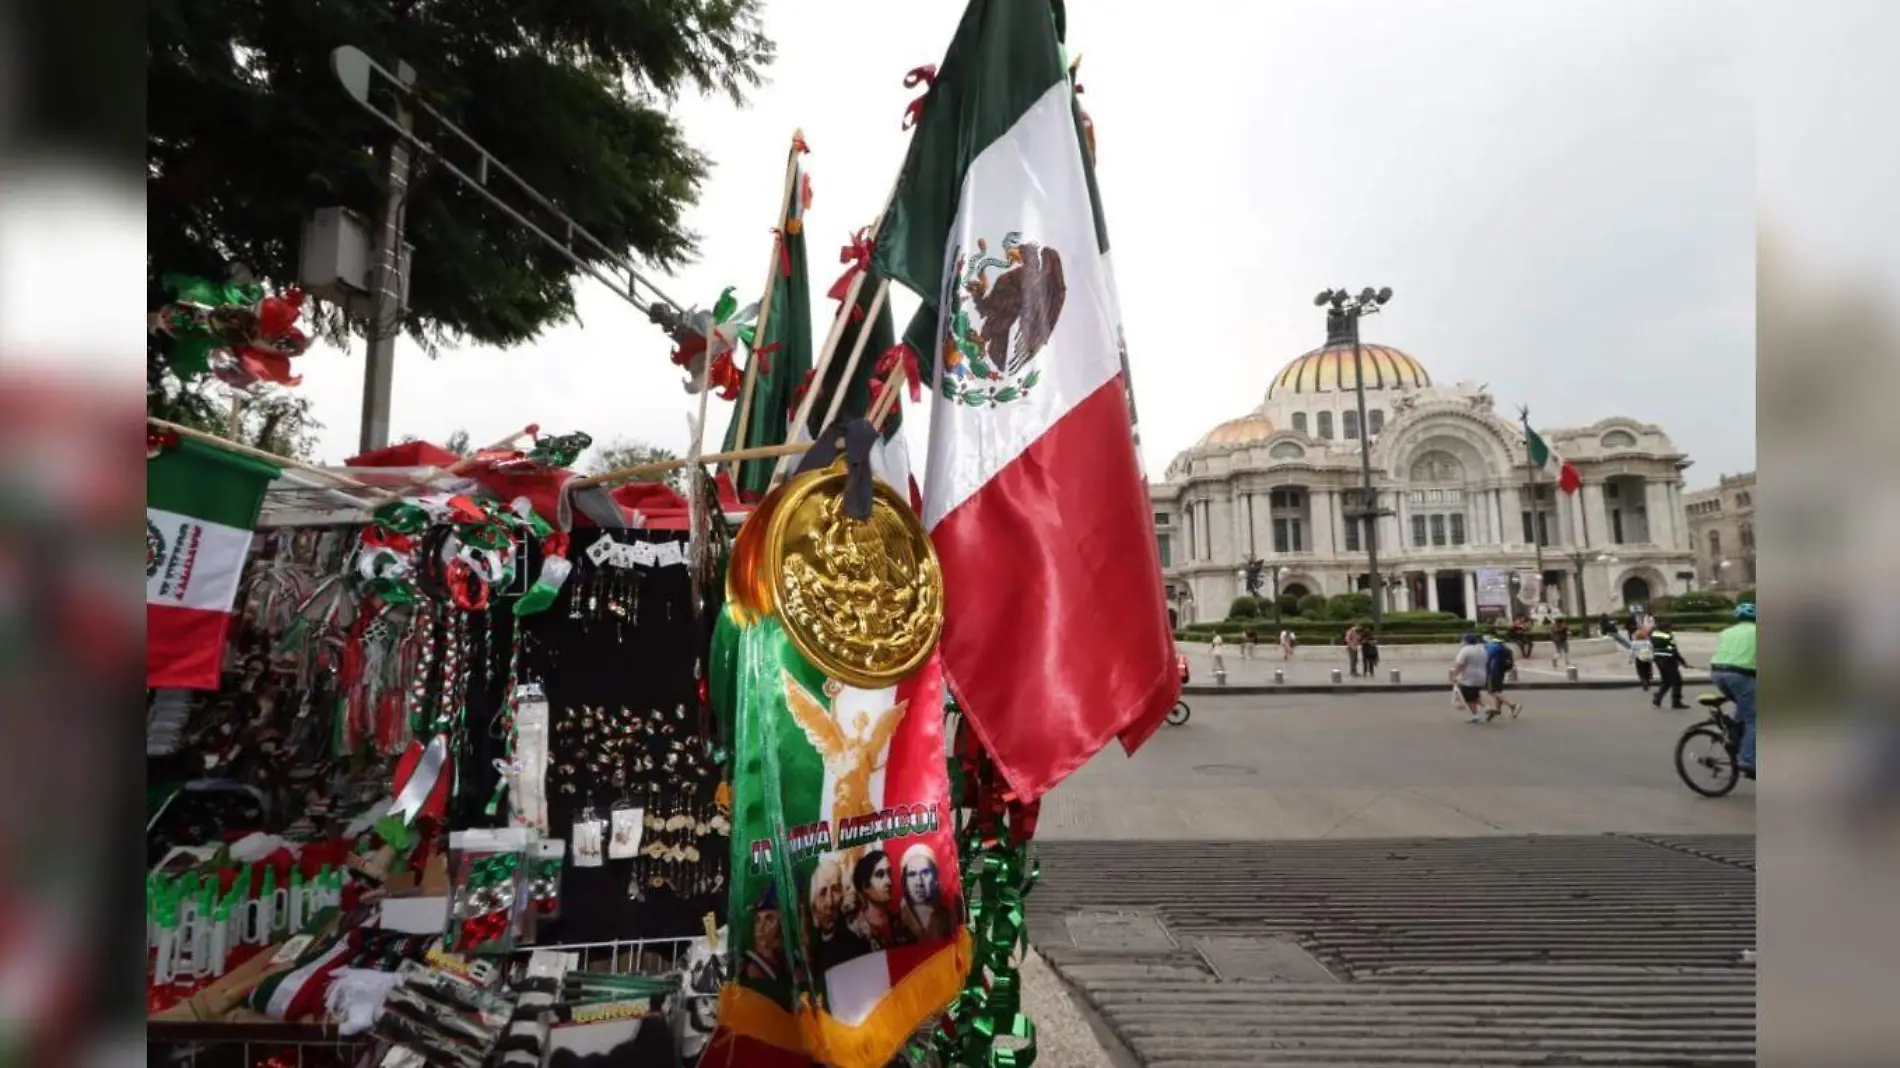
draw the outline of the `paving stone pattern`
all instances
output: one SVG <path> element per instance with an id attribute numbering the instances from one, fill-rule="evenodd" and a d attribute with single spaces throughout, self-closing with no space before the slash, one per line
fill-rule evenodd
<path id="1" fill-rule="evenodd" d="M 1708 1065 L 1754 1063 L 1756 975 L 1741 957 L 1755 942 L 1754 838 L 1747 835 L 1597 836 L 1295 842 L 1052 842 L 1040 849 L 1043 877 L 1032 899 L 1030 926 L 1034 944 L 1139 1063 L 1161 1068 L 1213 1065 Z"/>

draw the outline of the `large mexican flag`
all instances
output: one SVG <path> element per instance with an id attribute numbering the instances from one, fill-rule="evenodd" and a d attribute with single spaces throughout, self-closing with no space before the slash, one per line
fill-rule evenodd
<path id="1" fill-rule="evenodd" d="M 1180 690 L 1151 514 L 1136 446 L 1107 239 L 1061 43 L 1063 6 L 1051 0 L 971 0 L 927 97 L 892 204 L 879 233 L 875 264 L 939 310 L 930 358 L 934 403 L 922 518 L 939 555 L 946 588 L 942 658 L 949 683 L 976 734 L 1020 799 L 1033 800 L 1118 736 L 1132 750 L 1156 727 Z"/>
<path id="2" fill-rule="evenodd" d="M 733 813 L 730 904 L 734 977 L 721 996 L 717 1030 L 700 1062 L 710 1068 L 802 1068 L 813 1061 L 842 1068 L 883 1068 L 915 1032 L 955 997 L 970 970 L 970 939 L 963 926 L 959 864 L 952 832 L 942 721 L 942 681 L 936 658 L 892 688 L 860 689 L 833 679 L 798 654 L 775 616 L 749 622 L 730 604 L 717 624 L 710 676 L 712 704 L 734 719 Z"/>
<path id="3" fill-rule="evenodd" d="M 178 439 L 147 459 L 147 686 L 151 688 L 215 689 L 219 686 L 223 650 L 240 579 L 267 485 L 281 473 L 275 466 L 192 440 Z"/>

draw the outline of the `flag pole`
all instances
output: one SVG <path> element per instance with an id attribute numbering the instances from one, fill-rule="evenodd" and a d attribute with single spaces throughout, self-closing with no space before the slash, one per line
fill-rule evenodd
<path id="1" fill-rule="evenodd" d="M 831 361 L 842 338 L 843 331 L 850 321 L 868 269 L 855 272 L 821 349 L 813 370 L 812 387 L 807 390 L 788 429 L 788 440 L 797 436 L 809 417 Z M 874 223 L 868 228 L 868 239 L 874 246 L 882 223 L 896 194 L 902 171 L 901 167 Z M 790 459 L 789 455 L 781 458 L 771 481 L 772 486 L 779 484 L 789 471 Z M 883 304 L 881 299 L 874 303 L 871 315 L 866 317 L 866 330 L 860 332 L 859 352 L 869 327 L 869 320 Z M 840 377 L 841 388 L 848 379 Z M 882 284 L 887 289 L 889 283 L 886 279 Z"/>
<path id="2" fill-rule="evenodd" d="M 776 287 L 784 254 L 785 229 L 792 199 L 797 193 L 797 161 L 804 144 L 802 129 L 795 129 L 788 154 L 777 222 L 755 331 L 752 358 L 747 362 L 738 410 L 736 431 L 733 440 L 735 447 L 744 448 L 751 415 L 751 405 L 756 385 L 759 351 L 767 342 L 767 331 L 772 312 Z"/>
<path id="3" fill-rule="evenodd" d="M 1542 552 L 1542 517 L 1537 496 L 1537 486 L 1536 469 L 1530 454 L 1529 441 L 1531 431 L 1528 421 L 1528 406 L 1520 406 L 1521 420 L 1526 433 L 1526 469 L 1531 490 L 1530 509 L 1531 518 L 1530 531 L 1538 580 L 1539 602 L 1543 599 L 1543 580 L 1544 572 Z"/>
<path id="4" fill-rule="evenodd" d="M 856 336 L 853 347 L 838 379 L 839 387 L 834 390 L 825 416 L 820 427 L 827 426 L 838 416 L 847 392 L 846 384 L 850 382 L 860 361 L 872 330 L 872 324 L 885 305 L 891 284 L 890 279 L 881 279 L 864 317 L 863 323 Z M 807 398 L 814 395 L 815 389 L 807 392 Z"/>

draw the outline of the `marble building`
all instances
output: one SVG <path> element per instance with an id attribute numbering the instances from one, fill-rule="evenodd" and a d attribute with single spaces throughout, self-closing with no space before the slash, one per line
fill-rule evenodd
<path id="1" fill-rule="evenodd" d="M 1755 511 L 1753 499 L 1756 482 L 1755 473 L 1748 473 L 1732 476 L 1721 476 L 1716 486 L 1686 494 L 1685 501 L 1698 585 L 1705 588 L 1731 591 L 1754 587 L 1756 583 Z"/>
<path id="2" fill-rule="evenodd" d="M 1244 591 L 1243 560 L 1255 554 L 1269 566 L 1264 590 L 1302 595 L 1380 588 L 1389 610 L 1434 609 L 1477 619 L 1511 603 L 1520 612 L 1523 582 L 1542 574 L 1543 599 L 1559 611 L 1595 613 L 1693 588 L 1696 564 L 1683 500 L 1683 471 L 1690 463 L 1659 426 L 1613 415 L 1583 428 L 1536 427 L 1553 449 L 1576 465 L 1584 479 L 1580 493 L 1566 496 L 1544 476 L 1530 478 L 1522 429 L 1515 412 L 1500 412 L 1487 388 L 1469 383 L 1438 385 L 1420 361 L 1390 345 L 1363 344 L 1366 414 L 1375 495 L 1380 582 L 1374 583 L 1368 569 L 1353 346 L 1342 332 L 1272 376 L 1261 405 L 1219 425 L 1174 459 L 1150 492 L 1171 612 L 1178 624 L 1224 619 L 1232 599 Z M 1507 593 L 1498 578 L 1511 574 Z"/>

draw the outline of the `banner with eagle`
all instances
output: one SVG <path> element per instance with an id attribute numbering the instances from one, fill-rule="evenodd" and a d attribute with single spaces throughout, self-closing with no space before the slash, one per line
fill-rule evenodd
<path id="1" fill-rule="evenodd" d="M 1065 8 L 1048 0 L 971 0 L 925 99 L 891 206 L 879 231 L 875 265 L 937 309 L 930 442 L 922 518 L 941 561 L 947 604 L 941 653 L 948 681 L 973 729 L 1019 798 L 1032 801 L 1117 737 L 1132 752 L 1158 725 L 1180 690 L 1151 511 L 1134 440 L 1117 305 L 1086 143 L 1061 42 Z"/>
<path id="2" fill-rule="evenodd" d="M 963 925 L 958 860 L 952 833 L 942 721 L 942 681 L 935 657 L 895 686 L 866 690 L 833 679 L 803 657 L 774 615 L 749 623 L 730 605 L 717 622 L 711 675 L 713 706 L 730 712 L 734 755 L 730 920 L 734 977 L 721 996 L 716 1032 L 701 1065 L 800 1068 L 814 1061 L 843 1068 L 883 1068 L 922 1025 L 956 997 L 970 966 L 970 942 Z"/>

